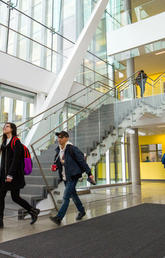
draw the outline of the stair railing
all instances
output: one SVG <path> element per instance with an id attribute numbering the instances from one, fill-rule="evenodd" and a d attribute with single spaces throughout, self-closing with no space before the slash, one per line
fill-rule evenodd
<path id="1" fill-rule="evenodd" d="M 69 121 L 75 121 L 75 117 L 76 119 L 81 113 L 85 113 L 89 114 L 94 110 L 101 106 L 109 100 L 111 95 L 111 92 L 114 91 L 114 88 L 113 88 L 111 89 L 99 97 L 98 96 L 97 100 L 92 101 L 91 103 L 84 107 L 66 120 L 60 123 L 59 124 L 44 135 L 31 144 L 31 148 L 39 168 L 42 176 L 47 187 L 54 204 L 55 208 L 57 208 L 56 206 L 56 202 L 53 195 L 50 190 L 49 187 L 49 185 L 46 178 L 44 174 L 44 170 L 42 167 L 41 163 L 38 158 L 37 152 L 39 151 L 43 144 L 43 140 L 44 141 L 44 143 L 46 138 L 48 142 L 50 139 L 54 139 L 54 132 L 63 126 L 67 125 Z M 115 89 L 120 89 L 120 87 L 121 83 L 115 87 Z M 123 80 L 126 82 L 127 82 L 127 80 Z M 134 76 L 136 73 L 132 75 Z M 112 103 L 111 100 L 110 103 Z M 130 79 L 132 76 L 129 78 Z M 52 140 L 51 143 L 52 145 Z"/>
<path id="2" fill-rule="evenodd" d="M 52 113 L 41 119 L 40 119 L 33 123 L 29 125 L 28 126 L 28 127 L 22 130 L 17 134 L 20 135 L 30 129 L 37 124 L 42 121 L 50 117 L 54 113 L 53 109 L 60 105 L 61 104 L 67 102 L 73 98 L 77 96 L 79 96 L 78 97 L 74 99 L 74 102 L 81 98 L 83 95 L 88 94 L 88 93 L 93 91 L 97 93 L 98 91 L 101 95 L 102 92 L 98 90 L 100 89 L 95 88 L 95 86 L 97 83 L 103 87 L 107 92 L 111 87 L 103 82 L 99 81 L 96 81 L 87 86 L 82 85 L 84 84 L 78 83 L 79 84 L 84 86 L 84 88 L 80 90 L 68 97 L 59 102 L 47 109 L 34 116 L 30 118 L 24 122 L 19 124 L 17 127 L 18 131 L 20 129 L 18 128 L 24 127 L 35 119 L 39 117 L 47 112 L 52 110 L 52 112 Z M 57 112 L 62 108 L 60 108 L 55 111 Z M 1 135 L 0 135 L 1 138 L 3 136 Z"/>

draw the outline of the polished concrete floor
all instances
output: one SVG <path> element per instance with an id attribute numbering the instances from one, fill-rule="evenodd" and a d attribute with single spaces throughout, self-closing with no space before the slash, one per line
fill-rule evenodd
<path id="1" fill-rule="evenodd" d="M 91 191 L 91 194 L 81 195 L 80 197 L 83 202 L 86 209 L 86 215 L 83 220 L 89 219 L 94 217 L 117 211 L 143 203 L 158 203 L 165 204 L 165 182 L 142 182 L 141 186 L 134 186 L 130 185 L 124 186 L 112 187 L 97 189 Z M 0 229 L 0 242 L 6 241 L 41 232 L 58 227 L 54 223 L 49 220 L 49 215 L 44 215 L 46 216 L 41 216 L 35 224 L 31 226 L 29 223 L 30 221 L 29 219 L 23 220 L 17 220 L 17 217 L 12 217 L 6 216 L 4 220 L 5 225 L 4 229 Z M 71 202 L 70 206 L 61 226 L 69 224 L 75 223 L 75 219 L 77 212 L 72 202 Z"/>

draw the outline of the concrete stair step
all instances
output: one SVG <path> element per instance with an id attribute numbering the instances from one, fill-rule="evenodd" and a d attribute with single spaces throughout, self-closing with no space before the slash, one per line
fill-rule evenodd
<path id="1" fill-rule="evenodd" d="M 32 195 L 38 195 L 44 197 L 42 198 L 46 198 L 47 196 L 47 190 L 45 184 L 41 185 L 35 184 L 37 185 L 33 184 L 28 184 L 22 189 L 21 190 L 21 194 Z"/>
<path id="2" fill-rule="evenodd" d="M 45 184 L 44 180 L 42 176 L 26 176 L 25 179 L 26 183 L 29 184 L 35 185 L 38 184 L 43 185 Z M 55 187 L 59 186 L 58 185 L 58 176 L 54 176 L 56 175 L 52 176 L 46 176 L 46 179 L 49 185 Z"/>
<path id="3" fill-rule="evenodd" d="M 40 163 L 43 169 L 44 168 L 50 168 L 53 162 L 49 161 L 50 162 L 40 162 Z M 38 168 L 38 164 L 35 160 L 33 163 L 33 168 Z"/>
<path id="4" fill-rule="evenodd" d="M 21 198 L 25 199 L 28 203 L 35 207 L 37 202 L 43 199 L 42 196 L 29 194 L 28 195 L 26 194 L 21 194 L 21 196 L 20 194 Z M 11 198 L 10 193 L 7 193 L 5 200 L 5 205 L 13 204 L 14 203 Z M 21 208 L 20 205 L 19 207 Z"/>
<path id="5" fill-rule="evenodd" d="M 43 168 L 44 175 L 47 176 L 51 176 L 55 175 L 56 177 L 56 172 L 53 172 L 49 169 L 51 168 Z M 31 174 L 31 176 L 41 176 L 41 173 L 39 168 L 33 168 L 33 170 Z M 58 171 L 57 174 L 58 176 Z"/>

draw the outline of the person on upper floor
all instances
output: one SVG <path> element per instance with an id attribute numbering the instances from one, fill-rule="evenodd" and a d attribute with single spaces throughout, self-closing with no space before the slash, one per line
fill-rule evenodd
<path id="1" fill-rule="evenodd" d="M 148 77 L 146 73 L 144 73 L 144 70 L 140 70 L 142 71 L 139 71 L 137 76 L 136 79 L 136 84 L 140 86 L 141 92 L 141 97 L 143 97 L 145 90 L 145 85 Z"/>

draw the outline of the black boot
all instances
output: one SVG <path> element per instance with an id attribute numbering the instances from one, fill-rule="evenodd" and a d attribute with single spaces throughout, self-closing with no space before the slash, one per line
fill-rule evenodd
<path id="1" fill-rule="evenodd" d="M 79 212 L 76 218 L 76 220 L 81 220 L 86 214 L 85 209 L 84 212 Z"/>
<path id="2" fill-rule="evenodd" d="M 30 224 L 32 225 L 33 224 L 37 221 L 39 213 L 40 213 L 40 210 L 35 208 L 31 208 L 31 211 L 30 209 L 29 213 L 31 216 L 32 220 Z"/>
<path id="3" fill-rule="evenodd" d="M 62 224 L 61 223 L 61 221 L 60 217 L 56 216 L 54 217 L 50 217 L 50 220 L 57 224 L 58 225 Z"/>
<path id="4" fill-rule="evenodd" d="M 0 220 L 0 229 L 4 228 L 3 220 Z"/>

